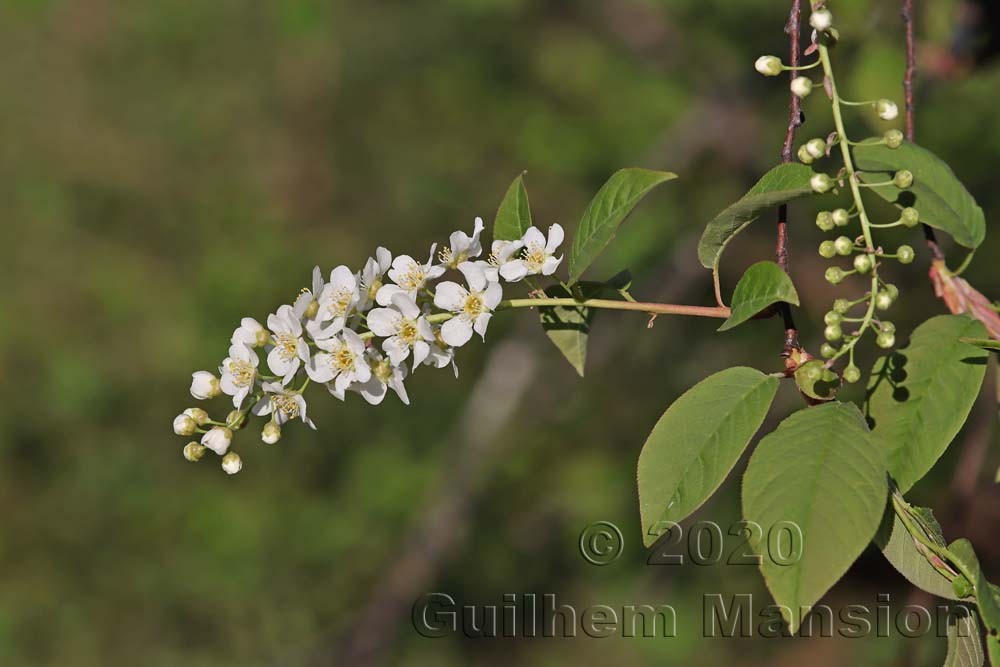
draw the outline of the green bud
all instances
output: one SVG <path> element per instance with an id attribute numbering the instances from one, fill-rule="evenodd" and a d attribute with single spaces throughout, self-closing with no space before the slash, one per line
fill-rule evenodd
<path id="1" fill-rule="evenodd" d="M 899 294 L 898 288 L 893 284 L 885 284 L 884 289 L 890 296 L 894 302 L 898 298 Z"/>
<path id="2" fill-rule="evenodd" d="M 822 211 L 817 214 L 816 221 L 817 227 L 822 231 L 831 231 L 834 226 L 834 222 L 832 214 L 828 211 Z"/>
<path id="3" fill-rule="evenodd" d="M 820 349 L 820 354 L 825 358 L 831 358 L 836 354 L 837 350 L 833 346 L 828 343 L 824 343 Z"/>
<path id="4" fill-rule="evenodd" d="M 275 421 L 269 421 L 264 426 L 262 430 L 262 441 L 267 444 L 273 444 L 279 441 L 281 434 L 281 428 Z"/>
<path id="5" fill-rule="evenodd" d="M 894 300 L 887 292 L 883 291 L 877 294 L 875 298 L 875 305 L 878 310 L 888 310 L 891 306 Z"/>
<path id="6" fill-rule="evenodd" d="M 849 310 L 851 306 L 850 302 L 846 299 L 843 298 L 839 298 L 834 301 L 833 306 L 833 310 L 841 314 L 845 314 Z"/>
<path id="7" fill-rule="evenodd" d="M 841 314 L 833 310 L 831 310 L 825 314 L 824 319 L 825 324 L 829 325 L 840 324 L 843 318 Z"/>
<path id="8" fill-rule="evenodd" d="M 958 575 L 952 581 L 952 588 L 957 598 L 966 598 L 974 593 L 974 588 L 967 578 L 963 575 Z"/>
<path id="9" fill-rule="evenodd" d="M 809 153 L 805 145 L 801 145 L 797 154 L 800 161 L 804 164 L 808 165 L 813 163 L 814 159 Z"/>
<path id="10" fill-rule="evenodd" d="M 884 140 L 887 146 L 891 149 L 896 149 L 902 144 L 904 137 L 902 132 L 897 129 L 891 129 L 884 134 Z"/>
<path id="11" fill-rule="evenodd" d="M 847 210 L 842 208 L 838 208 L 832 212 L 832 217 L 834 224 L 838 227 L 846 226 L 849 222 L 850 216 Z"/>
<path id="12" fill-rule="evenodd" d="M 887 349 L 892 347 L 895 343 L 895 337 L 893 333 L 888 333 L 882 332 L 877 335 L 876 339 L 876 343 L 880 348 Z"/>
<path id="13" fill-rule="evenodd" d="M 896 329 L 894 324 L 889 321 L 882 321 L 880 325 L 880 330 L 885 333 L 894 333 Z"/>
<path id="14" fill-rule="evenodd" d="M 911 171 L 907 170 L 900 170 L 894 175 L 893 182 L 895 186 L 901 189 L 909 188 L 913 183 L 913 175 Z"/>
<path id="15" fill-rule="evenodd" d="M 819 255 L 827 259 L 834 257 L 836 253 L 834 242 L 829 240 L 824 240 L 819 247 Z"/>
<path id="16" fill-rule="evenodd" d="M 822 194 L 830 190 L 833 186 L 833 181 L 827 174 L 821 173 L 817 173 L 810 180 L 810 186 L 814 192 Z"/>
<path id="17" fill-rule="evenodd" d="M 854 242 L 849 238 L 845 236 L 839 236 L 834 242 L 836 253 L 842 256 L 848 256 L 854 251 Z"/>
<path id="18" fill-rule="evenodd" d="M 758 58 L 755 62 L 755 69 L 761 74 L 767 76 L 777 76 L 784 70 L 780 59 L 774 56 L 766 55 Z"/>
<path id="19" fill-rule="evenodd" d="M 226 420 L 227 427 L 233 430 L 238 430 L 243 427 L 246 418 L 246 414 L 240 410 L 234 409 L 228 413 Z"/>
<path id="20" fill-rule="evenodd" d="M 842 330 L 839 324 L 832 324 L 825 327 L 824 332 L 824 336 L 827 341 L 834 341 L 839 340 L 842 336 Z"/>
<path id="21" fill-rule="evenodd" d="M 865 274 L 872 268 L 873 264 L 871 256 L 866 254 L 860 254 L 855 257 L 853 263 L 856 271 L 861 274 Z"/>
<path id="22" fill-rule="evenodd" d="M 221 464 L 222 469 L 229 475 L 237 474 L 242 468 L 242 462 L 240 457 L 235 451 L 230 451 L 223 456 Z"/>
<path id="23" fill-rule="evenodd" d="M 183 413 L 193 419 L 197 425 L 201 426 L 208 422 L 210 418 L 209 414 L 203 409 L 195 407 L 185 409 Z"/>
<path id="24" fill-rule="evenodd" d="M 843 377 L 845 381 L 852 384 L 855 383 L 861 379 L 861 373 L 859 368 L 852 364 L 843 369 Z"/>
<path id="25" fill-rule="evenodd" d="M 903 264 L 908 264 L 912 262 L 915 256 L 913 248 L 908 245 L 903 245 L 898 248 L 896 253 L 898 261 Z"/>
<path id="26" fill-rule="evenodd" d="M 807 151 L 813 158 L 818 159 L 825 156 L 827 144 L 823 139 L 815 138 L 808 141 L 805 145 Z"/>
<path id="27" fill-rule="evenodd" d="M 199 461 L 204 455 L 207 448 L 196 441 L 191 441 L 184 446 L 183 453 L 185 459 L 191 462 Z"/>
<path id="28" fill-rule="evenodd" d="M 898 115 L 898 108 L 896 104 L 890 100 L 882 98 L 876 102 L 876 111 L 879 117 L 883 120 L 889 121 L 895 119 Z"/>
<path id="29" fill-rule="evenodd" d="M 313 298 L 310 302 L 305 309 L 303 313 L 305 317 L 310 319 L 315 318 L 318 313 L 319 309 L 319 304 L 317 300 Z"/>
<path id="30" fill-rule="evenodd" d="M 807 77 L 803 76 L 798 76 L 793 79 L 790 84 L 790 89 L 793 94 L 800 98 L 807 97 L 811 92 L 814 83 Z"/>
<path id="31" fill-rule="evenodd" d="M 902 210 L 900 219 L 906 227 L 913 227 L 917 225 L 919 221 L 919 212 L 914 207 L 907 207 Z"/>
<path id="32" fill-rule="evenodd" d="M 838 267 L 829 267 L 825 273 L 825 279 L 832 284 L 838 284 L 845 278 L 843 270 Z"/>

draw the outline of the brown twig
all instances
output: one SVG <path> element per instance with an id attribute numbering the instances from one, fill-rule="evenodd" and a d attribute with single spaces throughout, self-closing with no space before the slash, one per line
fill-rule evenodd
<path id="1" fill-rule="evenodd" d="M 792 161 L 794 141 L 797 129 L 803 122 L 800 97 L 790 93 L 789 114 L 788 125 L 781 153 L 782 163 L 788 163 Z M 789 65 L 796 68 L 799 64 L 800 46 L 801 0 L 793 0 L 785 31 L 789 38 Z M 787 204 L 779 207 L 777 226 L 776 253 L 777 263 L 786 274 L 789 270 L 788 243 L 788 232 L 787 225 L 788 215 Z M 783 349 L 783 356 L 789 356 L 795 350 L 800 348 L 796 327 L 789 304 L 783 304 L 780 309 L 785 331 Z M 790 78 L 794 78 L 798 73 L 794 70 L 790 70 Z"/>
<path id="2" fill-rule="evenodd" d="M 905 134 L 908 141 L 913 142 L 915 134 L 915 116 L 914 81 L 916 74 L 915 23 L 914 0 L 902 0 L 902 7 L 901 14 L 904 22 L 906 45 L 906 66 L 903 83 L 905 104 Z M 922 224 L 925 241 L 933 259 L 944 260 L 944 255 L 938 244 L 934 230 L 926 224 Z"/>

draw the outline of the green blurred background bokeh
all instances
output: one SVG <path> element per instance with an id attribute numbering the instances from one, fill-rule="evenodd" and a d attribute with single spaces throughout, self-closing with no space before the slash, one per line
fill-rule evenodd
<path id="1" fill-rule="evenodd" d="M 701 227 L 776 162 L 787 119 L 786 82 L 756 76 L 751 63 L 760 53 L 784 54 L 787 3 L 770 0 L 618 0 L 612 1 L 442 0 L 438 2 L 11 0 L 0 5 L 0 176 L 8 287 L 0 295 L 0 351 L 6 386 L 0 417 L 0 663 L 7 665 L 296 665 L 317 664 L 482 665 L 646 664 L 843 665 L 933 664 L 943 654 L 944 639 L 707 639 L 701 631 L 702 593 L 753 593 L 762 605 L 769 597 L 755 568 L 648 565 L 640 540 L 634 466 L 645 436 L 665 407 L 691 383 L 732 364 L 778 369 L 782 327 L 772 319 L 715 335 L 713 321 L 660 317 L 651 330 L 642 316 L 601 313 L 596 322 L 588 377 L 579 379 L 524 311 L 497 317 L 487 339 L 459 351 L 460 379 L 426 368 L 408 380 L 411 408 L 390 397 L 376 409 L 352 395 L 345 404 L 314 390 L 309 408 L 319 432 L 293 426 L 277 446 L 264 446 L 253 431 L 237 435 L 245 470 L 229 479 L 213 459 L 187 464 L 169 421 L 188 405 L 190 372 L 218 365 L 240 316 L 264 317 L 306 285 L 313 265 L 360 267 L 377 245 L 413 255 L 492 214 L 511 179 L 524 169 L 536 224 L 574 226 L 591 194 L 623 165 L 665 169 L 681 174 L 643 202 L 592 273 L 603 277 L 630 266 L 638 297 L 710 304 L 712 281 L 693 253 Z M 921 4 L 917 140 L 950 162 L 993 220 L 1000 210 L 996 173 L 1000 146 L 1000 64 L 990 58 L 989 15 L 957 0 Z M 549 593 L 574 606 L 671 603 L 678 611 L 677 638 L 426 639 L 412 629 L 409 605 L 430 590 L 448 592 L 462 604 L 499 604 L 503 593 Z M 912 496 L 941 509 L 947 531 L 972 535 L 992 576 L 1000 575 L 993 406 L 988 396 L 975 412 L 987 426 L 965 432 Z M 897 2 L 838 0 L 831 5 L 845 40 L 836 56 L 843 92 L 851 98 L 901 97 L 902 37 Z M 823 282 L 813 205 L 792 206 L 792 272 L 805 304 L 797 314 L 805 344 L 816 351 L 833 291 Z M 875 553 L 868 553 L 825 600 L 875 606 L 877 591 L 904 606 L 911 590 Z M 925 317 L 945 311 L 926 281 L 927 256 L 894 272 L 904 297 L 893 316 L 903 337 Z M 577 552 L 580 530 L 601 519 L 622 527 L 626 550 L 610 567 L 593 567 Z M 764 222 L 735 242 L 722 281 L 730 290 L 745 266 L 773 254 L 773 227 Z M 952 477 L 966 440 L 988 440 L 975 499 L 959 507 Z M 992 230 L 966 277 L 993 298 L 1000 296 L 995 260 L 1000 244 Z M 726 527 L 739 518 L 738 474 L 694 516 Z M 828 134 L 831 122 L 821 94 L 811 96 L 800 140 Z M 765 430 L 802 402 L 784 387 Z M 857 137 L 889 127 L 856 113 L 849 122 Z M 886 234 L 891 239 L 920 247 L 918 234 Z"/>

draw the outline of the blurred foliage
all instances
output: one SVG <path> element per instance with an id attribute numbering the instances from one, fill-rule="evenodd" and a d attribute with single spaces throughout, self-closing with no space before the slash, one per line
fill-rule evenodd
<path id="1" fill-rule="evenodd" d="M 0 562 L 0 660 L 5 665 L 223 665 L 304 664 L 336 647 L 389 569 L 409 550 L 408 530 L 453 480 L 455 454 L 468 444 L 452 434 L 490 349 L 504 336 L 524 337 L 542 357 L 530 391 L 497 438 L 507 444 L 468 503 L 469 531 L 433 570 L 433 587 L 467 604 L 497 602 L 504 592 L 549 592 L 574 605 L 669 602 L 679 611 L 676 639 L 514 640 L 497 650 L 499 640 L 423 639 L 401 616 L 384 639 L 394 664 L 748 664 L 891 664 L 903 650 L 943 655 L 944 639 L 889 640 L 722 640 L 701 638 L 702 592 L 767 594 L 754 568 L 644 566 L 635 493 L 635 462 L 644 437 L 666 405 L 695 381 L 733 363 L 779 368 L 780 324 L 767 320 L 714 336 L 715 322 L 660 318 L 651 331 L 640 316 L 600 314 L 591 342 L 604 358 L 580 381 L 538 330 L 526 335 L 509 314 L 491 328 L 491 342 L 460 351 L 461 378 L 421 370 L 409 383 L 414 408 L 317 398 L 309 407 L 320 432 L 290 428 L 279 446 L 265 447 L 243 433 L 244 472 L 227 479 L 213 462 L 185 463 L 169 420 L 186 405 L 189 372 L 217 365 L 240 315 L 262 318 L 307 283 L 311 266 L 360 265 L 377 244 L 416 255 L 481 214 L 489 219 L 511 178 L 524 169 L 536 222 L 574 225 L 590 196 L 613 170 L 631 165 L 678 171 L 682 180 L 644 202 L 593 274 L 606 276 L 631 265 L 639 297 L 669 292 L 679 271 L 695 272 L 679 298 L 689 303 L 711 303 L 710 274 L 697 268 L 693 245 L 702 225 L 776 162 L 787 114 L 784 84 L 755 76 L 751 62 L 760 53 L 785 53 L 785 3 L 713 0 L 344 2 L 13 0 L 0 5 L 0 194 L 7 240 L 7 287 L 0 298 L 0 353 L 7 382 L 0 418 L 0 503 L 4 516 Z M 950 162 L 993 220 L 1000 211 L 995 162 L 1000 146 L 995 98 L 1000 68 L 986 63 L 962 75 L 921 79 L 917 139 Z M 895 2 L 837 0 L 850 96 L 899 95 L 901 29 Z M 804 304 L 798 315 L 806 345 L 817 349 L 828 302 L 811 206 L 792 205 L 793 276 Z M 832 603 L 875 604 L 875 585 L 904 605 L 909 588 L 871 553 L 828 596 Z M 615 565 L 596 569 L 580 559 L 575 543 L 582 527 L 603 518 L 623 527 L 627 548 Z M 897 280 L 904 296 L 895 318 L 901 334 L 942 306 L 930 293 L 925 258 Z M 731 290 L 742 268 L 773 253 L 770 226 L 762 224 L 733 244 L 723 286 Z M 947 49 L 959 7 L 943 0 L 920 27 L 927 45 Z M 946 504 L 958 444 L 914 494 L 914 502 Z M 993 259 L 1000 250 L 994 233 L 965 277 L 996 298 L 1000 293 Z M 738 482 L 732 478 L 696 516 L 726 525 L 738 517 Z M 829 131 L 828 109 L 818 93 L 808 100 L 803 139 Z M 989 572 L 1000 560 L 995 530 L 972 536 Z M 784 386 L 768 429 L 800 399 Z M 976 516 L 996 515 L 995 493 L 986 488 Z"/>

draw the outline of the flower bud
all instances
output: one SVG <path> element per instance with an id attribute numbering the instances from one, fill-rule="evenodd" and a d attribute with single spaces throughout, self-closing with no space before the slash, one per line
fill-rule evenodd
<path id="1" fill-rule="evenodd" d="M 197 424 L 193 418 L 186 414 L 180 414 L 173 419 L 173 429 L 175 434 L 183 436 L 190 436 L 196 433 L 197 429 Z"/>
<path id="2" fill-rule="evenodd" d="M 897 129 L 890 129 L 884 135 L 884 140 L 887 146 L 891 149 L 896 149 L 902 144 L 904 137 L 903 133 Z"/>
<path id="3" fill-rule="evenodd" d="M 307 318 L 311 319 L 315 318 L 319 311 L 319 304 L 317 300 L 313 298 L 304 310 L 303 315 Z"/>
<path id="4" fill-rule="evenodd" d="M 207 449 L 204 445 L 199 444 L 198 442 L 193 441 L 186 444 L 183 450 L 183 454 L 186 460 L 193 462 L 199 461 L 204 455 Z"/>
<path id="5" fill-rule="evenodd" d="M 845 276 L 843 270 L 838 267 L 829 267 L 825 273 L 825 278 L 829 283 L 833 284 L 837 284 L 842 281 Z"/>
<path id="6" fill-rule="evenodd" d="M 834 242 L 835 251 L 842 256 L 847 256 L 851 254 L 854 248 L 854 242 L 849 238 L 845 236 L 839 236 Z"/>
<path id="7" fill-rule="evenodd" d="M 877 335 L 876 339 L 876 343 L 880 348 L 887 349 L 892 347 L 895 343 L 895 337 L 893 333 L 888 333 L 882 332 Z"/>
<path id="8" fill-rule="evenodd" d="M 895 186 L 901 189 L 909 188 L 913 183 L 913 174 L 908 170 L 900 170 L 894 175 L 893 182 Z"/>
<path id="9" fill-rule="evenodd" d="M 270 421 L 265 424 L 262 430 L 262 441 L 267 444 L 274 444 L 280 440 L 281 434 L 281 428 L 275 421 Z"/>
<path id="10" fill-rule="evenodd" d="M 829 240 L 825 240 L 820 244 L 818 252 L 820 256 L 827 259 L 833 258 L 836 254 L 836 251 L 834 242 Z"/>
<path id="11" fill-rule="evenodd" d="M 827 358 L 831 358 L 836 354 L 837 350 L 832 345 L 828 343 L 824 343 L 820 349 L 820 353 L 822 357 Z"/>
<path id="12" fill-rule="evenodd" d="M 847 225 L 850 220 L 850 215 L 846 209 L 838 208 L 833 211 L 831 215 L 834 223 L 837 227 L 842 227 Z"/>
<path id="13" fill-rule="evenodd" d="M 780 59 L 774 56 L 766 55 L 758 58 L 755 63 L 755 69 L 761 74 L 767 76 L 777 76 L 784 70 Z"/>
<path id="14" fill-rule="evenodd" d="M 896 329 L 895 325 L 889 321 L 882 321 L 880 325 L 880 331 L 887 333 L 894 333 Z"/>
<path id="15" fill-rule="evenodd" d="M 834 341 L 839 340 L 842 336 L 842 330 L 840 324 L 834 324 L 830 325 L 827 325 L 824 330 L 824 336 L 827 341 Z"/>
<path id="16" fill-rule="evenodd" d="M 896 253 L 898 261 L 903 264 L 908 264 L 913 261 L 915 254 L 913 248 L 908 245 L 903 245 L 898 248 Z"/>
<path id="17" fill-rule="evenodd" d="M 225 427 L 216 426 L 203 435 L 200 443 L 220 456 L 225 454 L 229 448 L 232 438 L 232 432 L 229 428 Z"/>
<path id="18" fill-rule="evenodd" d="M 818 32 L 824 32 L 829 30 L 833 25 L 833 18 L 832 14 L 829 10 L 824 9 L 812 12 L 809 21 L 810 25 Z"/>
<path id="19" fill-rule="evenodd" d="M 884 289 L 890 296 L 894 302 L 898 298 L 899 294 L 898 288 L 893 284 L 888 283 L 884 285 Z"/>
<path id="20" fill-rule="evenodd" d="M 239 472 L 242 468 L 242 461 L 239 455 L 235 452 L 229 452 L 223 457 L 221 465 L 223 470 L 229 475 L 233 475 Z"/>
<path id="21" fill-rule="evenodd" d="M 805 145 L 807 151 L 813 158 L 818 159 L 825 156 L 827 144 L 823 139 L 815 138 L 808 141 Z"/>
<path id="22" fill-rule="evenodd" d="M 845 314 L 849 310 L 851 306 L 850 302 L 846 299 L 842 298 L 839 298 L 834 301 L 833 306 L 833 310 L 841 314 Z"/>
<path id="23" fill-rule="evenodd" d="M 860 274 L 866 274 L 872 268 L 873 264 L 872 258 L 866 254 L 860 254 L 854 257 L 853 263 L 855 270 Z"/>
<path id="24" fill-rule="evenodd" d="M 793 79 L 790 84 L 791 93 L 800 98 L 806 98 L 811 92 L 813 85 L 812 81 L 808 77 L 802 76 L 798 76 Z"/>
<path id="25" fill-rule="evenodd" d="M 840 324 L 843 320 L 841 313 L 832 310 L 825 313 L 824 320 L 825 324 L 829 325 Z"/>
<path id="26" fill-rule="evenodd" d="M 890 100 L 882 98 L 876 102 L 876 110 L 879 117 L 883 120 L 890 121 L 895 119 L 898 115 L 898 108 L 896 104 Z"/>
<path id="27" fill-rule="evenodd" d="M 809 153 L 805 145 L 799 147 L 797 154 L 800 161 L 804 164 L 808 165 L 813 163 L 814 159 Z"/>
<path id="28" fill-rule="evenodd" d="M 212 373 L 205 371 L 198 371 L 192 374 L 192 382 L 190 388 L 190 392 L 193 397 L 199 400 L 205 400 L 213 398 L 221 392 L 219 381 Z"/>
<path id="29" fill-rule="evenodd" d="M 833 186 L 833 180 L 826 174 L 820 173 L 814 175 L 810 180 L 810 186 L 814 192 L 822 194 L 830 190 Z"/>
<path id="30" fill-rule="evenodd" d="M 919 212 L 914 207 L 907 207 L 902 210 L 900 219 L 906 227 L 913 227 L 917 225 L 919 221 Z"/>
<path id="31" fill-rule="evenodd" d="M 184 409 L 183 414 L 187 415 L 193 419 L 199 426 L 203 425 L 210 420 L 209 414 L 205 410 L 195 407 Z"/>
<path id="32" fill-rule="evenodd" d="M 835 225 L 831 213 L 828 211 L 822 211 L 817 214 L 816 220 L 816 224 L 819 229 L 823 231 L 831 231 Z"/>
<path id="33" fill-rule="evenodd" d="M 875 298 L 875 305 L 878 310 L 888 310 L 894 302 L 892 298 L 886 291 L 880 291 Z"/>
<path id="34" fill-rule="evenodd" d="M 853 384 L 860 380 L 861 376 L 860 368 L 852 364 L 844 368 L 843 377 L 846 382 Z"/>
<path id="35" fill-rule="evenodd" d="M 233 430 L 239 430 L 244 426 L 246 418 L 246 413 L 236 409 L 234 409 L 227 414 L 226 423 L 229 428 Z"/>

